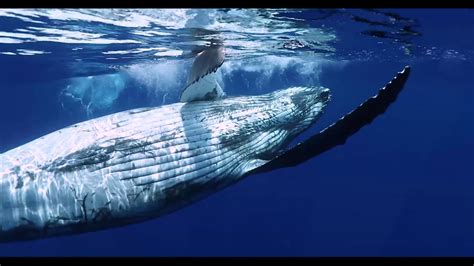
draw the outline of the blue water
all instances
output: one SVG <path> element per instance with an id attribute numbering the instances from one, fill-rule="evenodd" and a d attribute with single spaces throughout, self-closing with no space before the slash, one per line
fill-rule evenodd
<path id="1" fill-rule="evenodd" d="M 29 10 L 0 10 L 0 153 L 76 122 L 127 109 L 173 103 L 177 101 L 192 62 L 193 52 L 212 38 L 225 39 L 227 60 L 219 72 L 221 85 L 229 95 L 259 94 L 296 85 L 320 85 L 330 88 L 333 96 L 325 114 L 302 138 L 318 132 L 371 96 L 407 64 L 413 68 L 405 89 L 386 113 L 351 137 L 345 145 L 333 149 L 297 167 L 253 176 L 175 213 L 144 223 L 86 234 L 10 244 L 0 244 L 0 256 L 474 256 L 474 89 L 472 81 L 474 70 L 474 9 L 432 9 L 362 10 L 351 9 L 315 10 Z"/>

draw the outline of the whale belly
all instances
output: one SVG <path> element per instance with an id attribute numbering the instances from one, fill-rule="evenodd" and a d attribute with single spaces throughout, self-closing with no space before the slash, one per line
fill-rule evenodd
<path id="1" fill-rule="evenodd" d="M 96 230 L 106 227 L 117 226 L 156 217 L 209 194 L 226 185 L 237 181 L 244 173 L 261 165 L 266 161 L 260 156 L 273 149 L 287 136 L 285 129 L 263 130 L 251 129 L 252 120 L 249 115 L 259 111 L 260 104 L 240 103 L 241 109 L 227 102 L 227 106 L 221 106 L 216 102 L 179 103 L 161 107 L 136 109 L 90 120 L 59 130 L 0 155 L 0 241 L 28 239 Z M 261 113 L 260 120 L 271 114 Z"/>

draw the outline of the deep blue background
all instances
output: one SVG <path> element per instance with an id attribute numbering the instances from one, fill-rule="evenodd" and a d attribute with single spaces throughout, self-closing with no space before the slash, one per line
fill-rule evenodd
<path id="1" fill-rule="evenodd" d="M 474 256 L 474 88 L 472 82 L 474 67 L 473 61 L 454 59 L 421 59 L 403 62 L 353 62 L 342 68 L 325 68 L 321 76 L 321 84 L 332 89 L 333 99 L 321 121 L 304 136 L 317 132 L 357 106 L 381 87 L 408 63 L 412 66 L 411 76 L 399 98 L 385 114 L 353 136 L 344 146 L 338 147 L 296 168 L 280 170 L 271 173 L 252 176 L 243 181 L 191 206 L 159 219 L 121 228 L 79 235 L 13 244 L 0 244 L 0 256 L 68 256 L 72 255 L 113 256 L 206 256 L 210 255 L 279 256 Z M 48 82 L 32 84 L 17 82 L 13 78 L 3 81 L 1 92 L 1 150 L 11 148 L 80 118 L 50 117 L 62 111 L 57 105 L 57 90 L 48 88 Z M 457 16 L 454 11 L 425 14 L 412 10 L 405 12 L 423 20 L 425 41 L 435 40 L 455 49 L 473 45 L 473 35 L 455 33 L 473 16 Z M 1 69 L 7 67 L 0 61 Z"/>

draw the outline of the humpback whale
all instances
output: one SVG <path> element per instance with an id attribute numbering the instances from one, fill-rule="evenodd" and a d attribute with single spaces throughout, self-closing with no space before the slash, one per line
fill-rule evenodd
<path id="1" fill-rule="evenodd" d="M 338 145 L 342 145 L 349 137 L 381 115 L 395 101 L 402 90 L 410 72 L 410 66 L 406 67 L 400 72 L 374 96 L 325 129 L 292 147 L 288 147 L 291 141 L 314 124 L 320 118 L 331 99 L 330 89 L 322 87 L 292 87 L 261 95 L 231 97 L 226 95 L 215 79 L 215 72 L 224 62 L 224 51 L 221 45 L 213 46 L 197 55 L 179 102 L 151 108 L 138 108 L 87 120 L 50 133 L 23 145 L 0 154 L 0 242 L 33 240 L 95 231 L 140 222 L 159 217 L 189 205 L 241 180 L 250 175 L 296 166 Z"/>

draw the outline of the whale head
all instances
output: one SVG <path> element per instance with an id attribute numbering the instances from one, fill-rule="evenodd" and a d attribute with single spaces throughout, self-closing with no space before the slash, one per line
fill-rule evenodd
<path id="1" fill-rule="evenodd" d="M 212 122 L 205 126 L 212 130 L 216 136 L 220 136 L 223 143 L 229 143 L 231 146 L 235 144 L 239 146 L 247 141 L 254 143 L 250 149 L 256 158 L 267 160 L 271 159 L 278 155 L 292 140 L 316 122 L 321 116 L 331 97 L 329 89 L 320 87 L 292 87 L 261 95 L 248 97 L 233 97 L 222 100 L 212 102 L 214 112 L 211 116 L 221 117 L 219 123 Z"/>

